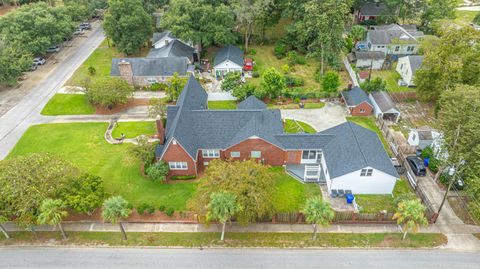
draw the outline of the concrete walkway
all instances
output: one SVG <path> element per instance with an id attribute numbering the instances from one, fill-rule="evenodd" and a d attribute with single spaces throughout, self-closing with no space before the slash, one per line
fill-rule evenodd
<path id="1" fill-rule="evenodd" d="M 282 118 L 293 119 L 305 122 L 309 124 L 313 127 L 319 132 L 332 127 L 340 124 L 346 121 L 346 113 L 344 107 L 340 105 L 335 103 L 327 102 L 324 108 L 318 109 L 291 109 L 281 110 Z"/>
<path id="2" fill-rule="evenodd" d="M 349 62 L 348 61 L 347 57 L 343 57 L 343 62 L 346 69 L 349 75 L 352 82 L 353 86 L 359 86 L 359 81 L 358 83 L 357 77 L 354 71 L 351 67 Z"/>

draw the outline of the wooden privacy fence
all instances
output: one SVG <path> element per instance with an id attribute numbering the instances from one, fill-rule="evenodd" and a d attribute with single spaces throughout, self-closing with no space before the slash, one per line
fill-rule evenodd
<path id="1" fill-rule="evenodd" d="M 390 212 L 385 213 L 381 212 L 377 213 L 359 213 L 351 211 L 347 211 L 339 212 L 335 211 L 335 214 L 332 222 L 338 224 L 342 223 L 359 224 L 387 224 L 396 223 L 392 220 L 394 213 Z M 298 212 L 286 212 L 284 213 L 278 213 L 274 215 L 272 219 L 272 223 L 306 223 L 305 217 L 302 213 Z"/>

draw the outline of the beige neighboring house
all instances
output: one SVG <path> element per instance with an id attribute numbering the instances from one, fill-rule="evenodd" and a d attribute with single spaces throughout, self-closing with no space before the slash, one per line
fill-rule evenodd
<path id="1" fill-rule="evenodd" d="M 415 86 L 414 81 L 414 76 L 416 71 L 421 67 L 424 57 L 425 56 L 417 55 L 409 55 L 411 56 L 406 56 L 399 58 L 397 65 L 396 70 L 401 76 L 401 80 L 399 80 L 398 84 L 403 86 Z"/>
<path id="2" fill-rule="evenodd" d="M 418 31 L 415 25 L 405 25 L 392 24 L 388 25 L 380 25 L 372 26 L 372 29 L 367 31 L 367 46 L 369 51 L 379 51 L 391 56 L 393 60 L 397 60 L 400 56 L 417 54 L 420 45 L 420 41 L 424 34 L 422 31 Z"/>
<path id="3" fill-rule="evenodd" d="M 120 77 L 122 78 L 134 86 L 142 87 L 149 86 L 156 83 L 167 83 L 174 73 L 178 73 L 179 76 L 186 77 L 194 71 L 193 66 L 189 64 L 189 59 L 185 57 L 166 57 L 162 58 L 116 58 L 112 59 L 111 71 L 110 75 L 114 77 Z"/>

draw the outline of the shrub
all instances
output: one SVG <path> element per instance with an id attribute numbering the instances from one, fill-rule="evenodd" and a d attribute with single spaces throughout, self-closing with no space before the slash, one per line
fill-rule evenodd
<path id="1" fill-rule="evenodd" d="M 258 67 L 259 66 L 255 65 L 252 67 L 252 71 L 254 72 L 258 72 Z"/>
<path id="2" fill-rule="evenodd" d="M 395 208 L 398 208 L 398 205 L 402 202 L 404 201 L 418 199 L 418 198 L 415 194 L 411 192 L 406 192 L 408 193 L 404 193 L 396 197 L 395 196 L 394 202 Z"/>
<path id="3" fill-rule="evenodd" d="M 433 173 L 437 173 L 439 169 L 441 163 L 440 160 L 439 160 L 435 158 L 431 157 L 429 161 L 429 165 L 428 166 L 429 168 Z"/>
<path id="4" fill-rule="evenodd" d="M 159 211 L 164 212 L 166 208 L 164 205 L 160 205 L 162 206 L 159 206 Z"/>
<path id="5" fill-rule="evenodd" d="M 240 100 L 242 100 L 246 98 L 251 95 L 253 95 L 255 90 L 255 86 L 252 85 L 247 83 L 248 84 L 244 84 L 239 87 L 234 88 L 232 91 L 232 95 L 239 99 Z"/>
<path id="6" fill-rule="evenodd" d="M 422 150 L 421 155 L 423 159 L 427 158 L 431 158 L 433 155 L 433 149 L 430 147 L 426 147 L 426 148 Z"/>
<path id="7" fill-rule="evenodd" d="M 96 70 L 95 67 L 91 66 L 89 66 L 88 69 L 88 73 L 92 76 L 96 74 Z"/>
<path id="8" fill-rule="evenodd" d="M 155 208 L 151 205 L 146 203 L 144 203 L 137 207 L 137 212 L 142 215 L 147 214 L 153 214 L 155 212 Z"/>
<path id="9" fill-rule="evenodd" d="M 285 82 L 286 86 L 290 87 L 294 87 L 303 86 L 304 84 L 304 80 L 301 78 L 290 76 L 285 76 Z"/>
<path id="10" fill-rule="evenodd" d="M 108 77 L 104 78 L 95 80 L 86 87 L 86 95 L 87 99 L 90 103 L 95 105 L 99 105 L 110 108 L 118 104 L 123 104 L 127 103 L 129 99 L 133 96 L 134 89 L 129 83 L 124 80 L 120 78 L 114 77 Z"/>
<path id="11" fill-rule="evenodd" d="M 285 64 L 281 66 L 281 69 L 284 74 L 287 74 L 291 72 L 291 67 L 287 64 Z"/>
<path id="12" fill-rule="evenodd" d="M 297 55 L 299 54 L 295 51 L 291 51 L 287 53 L 287 58 L 289 65 L 294 66 L 292 65 L 298 64 L 302 65 L 306 64 L 306 60 L 303 56 Z"/>
<path id="13" fill-rule="evenodd" d="M 173 208 L 168 208 L 165 212 L 166 215 L 169 216 L 173 216 L 173 215 L 175 211 Z"/>
<path id="14" fill-rule="evenodd" d="M 295 97 L 297 98 L 294 98 L 294 103 L 298 103 L 296 104 L 300 103 L 301 99 L 299 97 Z"/>
<path id="15" fill-rule="evenodd" d="M 380 78 L 377 77 L 369 81 L 370 80 L 368 80 L 361 84 L 361 88 L 368 92 L 377 91 L 385 91 L 386 89 L 386 82 Z"/>
<path id="16" fill-rule="evenodd" d="M 254 78 L 256 78 L 260 77 L 260 76 L 259 72 L 255 72 L 255 70 L 252 74 L 253 79 Z"/>
<path id="17" fill-rule="evenodd" d="M 322 80 L 322 85 L 323 91 L 331 93 L 336 92 L 337 92 L 337 90 L 340 85 L 340 79 L 338 73 L 334 71 L 329 71 L 325 73 Z"/>
<path id="18" fill-rule="evenodd" d="M 168 87 L 168 85 L 160 83 L 155 83 L 150 86 L 149 90 L 153 91 L 157 91 L 161 90 L 165 91 Z"/>
<path id="19" fill-rule="evenodd" d="M 224 91 L 232 91 L 236 88 L 241 86 L 242 84 L 241 77 L 241 73 L 239 72 L 230 72 L 226 74 L 223 80 L 221 85 L 221 89 Z"/>
<path id="20" fill-rule="evenodd" d="M 252 55 L 256 55 L 257 52 L 256 49 L 251 48 L 251 49 L 248 50 L 248 54 Z"/>
<path id="21" fill-rule="evenodd" d="M 189 180 L 194 179 L 197 177 L 194 175 L 188 175 L 184 176 L 173 176 L 172 175 L 171 180 Z"/>
<path id="22" fill-rule="evenodd" d="M 146 173 L 149 178 L 156 181 L 160 181 L 162 182 L 166 180 L 166 174 L 167 176 L 169 170 L 169 166 L 164 162 L 163 161 L 159 161 L 150 165 L 146 168 Z"/>
<path id="23" fill-rule="evenodd" d="M 278 42 L 275 47 L 274 49 L 274 53 L 277 59 L 281 59 L 285 57 L 286 55 L 286 46 L 283 44 L 279 42 Z"/>

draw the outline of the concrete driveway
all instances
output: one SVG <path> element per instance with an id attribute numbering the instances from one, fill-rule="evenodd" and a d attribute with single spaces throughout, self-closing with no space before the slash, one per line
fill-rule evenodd
<path id="1" fill-rule="evenodd" d="M 327 102 L 323 108 L 319 109 L 295 109 L 281 110 L 282 118 L 293 119 L 305 122 L 309 124 L 313 127 L 318 131 L 322 131 L 324 130 L 340 124 L 346 121 L 346 112 L 344 107 L 339 104 Z"/>

